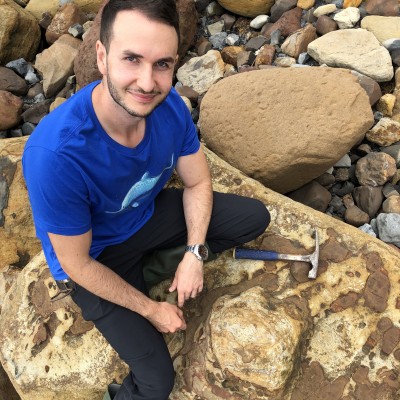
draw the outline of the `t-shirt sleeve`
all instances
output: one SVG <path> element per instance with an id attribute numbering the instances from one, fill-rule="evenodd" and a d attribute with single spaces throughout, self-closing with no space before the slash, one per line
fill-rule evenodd
<path id="1" fill-rule="evenodd" d="M 43 234 L 48 232 L 63 235 L 78 235 L 87 232 L 91 227 L 90 209 L 88 191 L 82 175 L 73 162 L 68 162 L 61 156 L 52 151 L 39 147 L 30 147 L 24 151 L 23 162 L 23 171 L 28 190 L 29 197 L 33 213 L 34 220 L 39 238 Z"/>
<path id="2" fill-rule="evenodd" d="M 180 99 L 184 123 L 185 123 L 185 135 L 181 153 L 180 156 L 184 156 L 196 153 L 200 147 L 200 142 L 198 136 L 197 130 L 192 120 L 189 110 L 184 102 Z"/>

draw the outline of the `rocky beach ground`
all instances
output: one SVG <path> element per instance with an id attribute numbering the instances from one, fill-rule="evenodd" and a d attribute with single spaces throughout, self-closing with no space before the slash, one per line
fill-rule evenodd
<path id="1" fill-rule="evenodd" d="M 190 109 L 204 145 L 230 164 L 267 187 L 333 218 L 295 208 L 288 212 L 283 201 L 240 178 L 217 168 L 216 186 L 222 190 L 237 190 L 270 201 L 276 224 L 260 245 L 267 247 L 282 246 L 289 252 L 296 252 L 307 236 L 305 227 L 307 216 L 321 231 L 322 243 L 320 279 L 317 285 L 309 284 L 302 266 L 292 265 L 289 276 L 269 266 L 237 265 L 230 271 L 232 259 L 224 259 L 207 277 L 210 287 L 220 287 L 220 296 L 245 292 L 255 281 L 266 289 L 284 317 L 293 324 L 294 337 L 288 341 L 293 353 L 281 362 L 271 353 L 272 364 L 283 368 L 275 381 L 247 372 L 241 378 L 246 384 L 236 390 L 242 396 L 250 394 L 255 398 L 287 399 L 283 392 L 291 393 L 291 400 L 343 399 L 354 400 L 396 399 L 399 393 L 400 329 L 397 325 L 400 299 L 395 292 L 398 285 L 394 257 L 400 246 L 400 22 L 399 0 L 246 0 L 178 0 L 181 29 L 180 59 L 174 85 Z M 16 170 L 17 151 L 42 118 L 89 82 L 99 78 L 95 63 L 94 44 L 98 37 L 99 17 L 103 1 L 0 0 L 0 79 L 0 137 L 2 143 L 0 185 L 1 225 L 5 234 L 22 235 L 15 226 L 22 216 L 9 210 L 13 207 L 11 183 Z M 189 350 L 186 342 L 188 370 L 183 386 L 187 392 L 176 389 L 173 399 L 190 399 L 196 393 L 203 398 L 227 398 L 225 383 L 235 386 L 234 380 L 219 382 L 220 371 L 213 365 L 213 380 L 200 375 L 198 364 L 209 362 L 208 335 L 198 338 L 195 318 L 187 340 L 202 344 Z M 42 281 L 50 279 L 46 274 L 44 261 L 40 259 L 26 276 L 27 286 L 36 288 L 31 299 L 41 325 L 33 339 L 34 355 L 52 351 L 51 341 L 56 325 L 46 320 L 60 311 L 49 306 L 41 297 L 46 291 Z M 349 240 L 351 233 L 333 232 L 336 219 L 354 226 L 392 246 L 394 253 L 361 239 Z M 64 333 L 68 338 L 88 333 L 72 310 Z M 334 338 L 325 339 L 333 329 L 342 342 L 339 351 L 325 354 L 319 343 L 327 340 L 334 349 Z M 211 300 L 203 299 L 196 306 L 207 309 L 214 323 L 225 316 L 213 316 L 211 308 L 218 294 L 212 294 Z M 18 249 L 19 262 L 5 262 L 22 268 L 36 253 Z M 0 395 L 4 390 L 10 400 L 20 398 L 0 375 Z M 312 338 L 308 354 L 321 364 L 306 365 L 306 359 L 295 354 L 306 354 L 305 336 Z M 242 296 L 247 301 L 264 304 L 257 288 Z M 24 213 L 21 224 L 26 236 L 35 236 L 29 219 Z M 224 335 L 217 332 L 221 354 L 212 354 L 224 362 Z M 301 357 L 303 376 L 296 384 L 289 371 L 298 370 Z M 355 361 L 343 372 L 338 366 L 350 355 Z M 348 338 L 363 336 L 364 345 L 340 336 L 345 331 Z M 306 322 L 292 322 L 294 308 Z M 11 285 L 0 281 L 0 292 L 6 293 Z M 183 339 L 179 336 L 168 343 L 172 349 Z M 20 386 L 33 400 L 30 384 Z M 374 371 L 374 379 L 366 377 L 365 367 Z M 280 229 L 283 237 L 274 243 L 274 236 Z M 209 383 L 199 390 L 196 379 Z M 332 264 L 342 274 L 340 279 L 332 271 Z M 1 253 L 13 252 L 15 247 L 9 245 Z M 204 316 L 205 331 L 213 329 Z M 7 311 L 10 318 L 15 313 L 10 304 Z M 357 364 L 363 357 L 371 360 L 361 365 Z M 187 312 L 199 313 L 194 304 Z M 285 334 L 277 329 L 276 338 Z M 23 337 L 31 347 L 32 339 Z M 365 334 L 365 325 L 373 333 Z M 213 166 L 220 164 L 211 157 Z M 117 362 L 112 354 L 110 364 Z M 240 323 L 246 325 L 244 314 Z"/>
<path id="2" fill-rule="evenodd" d="M 367 93 L 374 113 L 374 126 L 326 172 L 293 190 L 284 190 L 287 196 L 355 226 L 389 243 L 400 245 L 400 198 L 399 194 L 400 134 L 400 99 L 398 89 L 400 77 L 393 73 L 400 63 L 400 29 L 398 0 L 338 0 L 334 1 L 310 0 L 278 0 L 274 2 L 240 2 L 199 0 L 194 3 L 197 13 L 196 18 L 185 18 L 182 34 L 186 34 L 185 26 L 191 26 L 190 42 L 180 60 L 175 86 L 192 111 L 193 120 L 198 123 L 202 98 L 211 86 L 221 79 L 241 72 L 272 67 L 291 68 L 313 66 L 345 68 L 351 70 Z M 0 137 L 4 139 L 29 135 L 41 118 L 75 92 L 81 75 L 81 84 L 99 77 L 75 60 L 81 41 L 88 35 L 96 14 L 95 9 L 83 11 L 80 6 L 66 1 L 62 9 L 52 8 L 46 9 L 46 2 L 38 3 L 19 0 L 17 4 L 39 17 L 37 28 L 40 32 L 36 42 L 37 55 L 31 52 L 31 59 L 26 61 L 16 48 L 12 61 L 5 45 L 0 56 L 2 63 L 0 70 Z M 16 41 L 3 31 L 4 43 Z M 261 8 L 270 8 L 268 13 L 257 15 Z M 290 118 L 290 109 L 287 113 L 278 118 Z M 76 69 L 71 73 L 73 60 Z M 241 107 L 246 113 L 246 104 Z"/>

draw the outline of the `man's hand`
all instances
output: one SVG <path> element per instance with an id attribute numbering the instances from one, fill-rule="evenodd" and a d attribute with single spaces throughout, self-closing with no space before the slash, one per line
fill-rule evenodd
<path id="1" fill-rule="evenodd" d="M 198 260 L 192 253 L 186 252 L 176 271 L 174 279 L 170 288 L 169 289 L 170 293 L 177 289 L 178 295 L 178 306 L 181 307 L 185 304 L 183 303 L 190 298 L 194 298 L 203 290 L 203 261 Z"/>
<path id="2" fill-rule="evenodd" d="M 151 314 L 146 316 L 146 317 L 153 325 L 157 330 L 163 333 L 173 333 L 178 330 L 182 330 L 186 329 L 186 323 L 183 316 L 183 312 L 175 305 L 171 304 L 167 302 L 155 302 L 153 310 Z"/>

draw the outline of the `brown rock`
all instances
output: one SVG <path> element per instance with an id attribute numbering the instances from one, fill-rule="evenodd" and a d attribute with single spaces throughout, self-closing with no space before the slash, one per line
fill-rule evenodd
<path id="1" fill-rule="evenodd" d="M 15 127 L 20 121 L 22 110 L 23 104 L 23 100 L 7 91 L 0 90 L 0 130 L 6 130 Z"/>
<path id="2" fill-rule="evenodd" d="M 367 213 L 366 213 L 356 206 L 352 206 L 348 208 L 347 208 L 344 215 L 344 218 L 347 223 L 354 226 L 358 227 L 370 222 L 370 219 Z"/>
<path id="3" fill-rule="evenodd" d="M 288 197 L 303 204 L 322 212 L 325 212 L 330 202 L 332 197 L 329 191 L 321 185 L 315 181 L 313 181 L 288 194 Z"/>
<path id="4" fill-rule="evenodd" d="M 365 186 L 358 186 L 353 191 L 353 197 L 357 205 L 360 209 L 368 214 L 371 218 L 375 216 L 382 204 L 383 199 L 384 199 L 381 186 L 377 187 Z"/>
<path id="5" fill-rule="evenodd" d="M 349 292 L 349 293 L 341 295 L 332 303 L 330 307 L 333 312 L 340 312 L 348 308 L 354 307 L 357 303 L 359 296 L 359 294 L 354 292 Z"/>
<path id="6" fill-rule="evenodd" d="M 268 44 L 263 46 L 260 50 L 260 51 L 256 57 L 255 62 L 255 66 L 266 65 L 272 65 L 273 61 L 274 61 L 276 49 L 275 46 L 269 45 Z"/>
<path id="7" fill-rule="evenodd" d="M 269 40 L 271 33 L 277 30 L 280 30 L 282 36 L 286 37 L 290 35 L 296 31 L 301 28 L 301 21 L 302 9 L 298 7 L 290 10 L 283 13 L 279 20 L 265 30 L 266 31 L 262 30 L 262 34 Z"/>
<path id="8" fill-rule="evenodd" d="M 377 325 L 378 329 L 382 332 L 386 332 L 387 330 L 393 326 L 393 323 L 391 319 L 387 317 L 384 317 L 379 320 Z"/>
<path id="9" fill-rule="evenodd" d="M 373 79 L 363 74 L 361 74 L 355 71 L 352 71 L 353 75 L 356 76 L 357 79 L 359 83 L 366 92 L 369 98 L 371 106 L 375 104 L 381 97 L 382 96 L 382 92 L 379 84 Z"/>
<path id="10" fill-rule="evenodd" d="M 399 141 L 400 141 L 400 122 L 397 122 L 389 118 L 384 117 L 380 119 L 376 125 L 367 132 L 366 137 L 369 141 L 377 144 L 381 146 L 389 146 Z"/>
<path id="11" fill-rule="evenodd" d="M 200 116 L 201 132 L 208 146 L 220 155 L 223 159 L 274 190 L 285 193 L 295 190 L 322 174 L 346 153 L 364 136 L 366 130 L 372 125 L 373 117 L 367 94 L 348 71 L 337 69 L 313 67 L 293 69 L 270 68 L 232 76 L 222 80 L 212 86 L 202 100 Z M 339 80 L 343 82 L 338 93 L 337 83 Z M 330 116 L 326 115 L 326 109 L 330 109 Z M 283 115 L 277 122 L 276 115 Z M 224 128 L 216 130 L 215 125 Z M 300 160 L 298 154 L 303 154 Z"/>
<path id="12" fill-rule="evenodd" d="M 79 87 L 83 87 L 89 83 L 102 78 L 101 74 L 98 70 L 96 57 L 95 44 L 100 35 L 100 24 L 102 11 L 108 0 L 105 0 L 98 12 L 90 30 L 79 49 L 78 54 L 75 58 L 74 65 L 74 71 L 76 76 L 76 80 Z M 191 45 L 194 39 L 197 27 L 197 20 L 198 20 L 196 8 L 193 0 L 177 0 L 177 8 L 179 16 L 180 32 L 180 45 L 178 51 L 181 60 Z"/>
<path id="13" fill-rule="evenodd" d="M 370 275 L 366 283 L 365 289 L 363 295 L 365 299 L 365 305 L 371 309 L 377 312 L 383 312 L 387 308 L 387 304 L 388 298 L 390 291 L 390 282 L 387 276 L 384 272 L 380 271 L 376 271 Z"/>
<path id="14" fill-rule="evenodd" d="M 396 162 L 392 157 L 382 152 L 380 153 L 371 153 L 359 159 L 356 165 L 356 176 L 358 180 L 361 185 L 366 185 L 375 187 L 378 186 L 382 186 L 394 176 L 396 172 Z"/>
<path id="15" fill-rule="evenodd" d="M 281 17 L 283 13 L 292 9 L 296 7 L 297 3 L 298 0 L 276 0 L 274 4 L 271 9 L 271 16 L 270 21 L 274 23 L 275 22 Z"/>
<path id="16" fill-rule="evenodd" d="M 254 0 L 250 1 L 244 0 L 218 0 L 218 3 L 225 9 L 235 14 L 246 17 L 255 17 L 262 14 L 268 14 L 271 8 L 274 3 L 274 0 Z"/>
<path id="17" fill-rule="evenodd" d="M 197 103 L 199 95 L 199 93 L 193 89 L 187 86 L 181 86 L 176 88 L 177 91 L 180 96 L 184 96 L 188 98 L 192 103 Z"/>
<path id="18" fill-rule="evenodd" d="M 37 51 L 41 35 L 39 26 L 35 17 L 18 5 L 12 0 L 0 0 L 0 21 L 2 21 L 0 25 L 0 64 L 4 65 L 9 62 L 19 58 L 23 58 L 28 61 L 33 60 Z"/>
<path id="19" fill-rule="evenodd" d="M 395 195 L 391 196 L 384 201 L 382 205 L 382 209 L 384 213 L 395 213 L 400 214 L 400 196 L 396 196 Z"/>
<path id="20" fill-rule="evenodd" d="M 399 16 L 399 5 L 398 0 L 367 0 L 365 8 L 368 14 L 372 15 L 389 16 Z"/>
<path id="21" fill-rule="evenodd" d="M 328 33 L 338 29 L 338 26 L 336 22 L 331 18 L 326 15 L 321 15 L 318 19 L 315 26 L 316 30 L 316 32 L 320 35 L 324 35 Z"/>
<path id="22" fill-rule="evenodd" d="M 28 86 L 24 79 L 19 76 L 13 70 L 4 67 L 0 67 L 0 90 L 7 91 L 17 96 L 22 96 L 26 95 L 28 90 Z"/>
<path id="23" fill-rule="evenodd" d="M 42 118 L 48 114 L 49 112 L 52 101 L 53 100 L 49 99 L 42 102 L 35 104 L 34 104 L 28 109 L 22 113 L 22 119 L 26 122 L 30 122 L 34 124 L 38 124 Z"/>
<path id="24" fill-rule="evenodd" d="M 381 348 L 383 353 L 387 355 L 391 354 L 392 352 L 400 342 L 400 329 L 397 327 L 392 327 L 386 331 L 383 335 L 382 346 Z"/>
<path id="25" fill-rule="evenodd" d="M 204 39 L 200 41 L 196 47 L 198 56 L 202 56 L 206 54 L 208 51 L 212 49 L 212 45 L 207 39 L 203 38 Z"/>
<path id="26" fill-rule="evenodd" d="M 64 34 L 68 33 L 68 29 L 73 25 L 77 23 L 83 25 L 87 20 L 87 18 L 80 8 L 80 7 L 73 3 L 67 3 L 56 13 L 46 31 L 46 39 L 47 43 L 52 44 L 59 38 Z"/>
<path id="27" fill-rule="evenodd" d="M 237 65 L 237 57 L 239 53 L 243 51 L 243 48 L 240 46 L 227 46 L 223 48 L 221 52 L 221 56 L 224 62 L 231 65 Z"/>
<path id="28" fill-rule="evenodd" d="M 283 52 L 288 55 L 297 59 L 300 54 L 307 51 L 308 44 L 317 38 L 316 30 L 312 24 L 307 24 L 305 27 L 300 29 L 289 36 L 284 42 L 281 47 Z"/>

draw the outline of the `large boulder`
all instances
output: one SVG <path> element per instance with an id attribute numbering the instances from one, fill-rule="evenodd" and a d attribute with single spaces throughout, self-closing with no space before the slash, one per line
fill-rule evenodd
<path id="1" fill-rule="evenodd" d="M 90 30 L 79 49 L 78 54 L 74 62 L 74 69 L 77 83 L 81 88 L 89 83 L 102 78 L 97 66 L 95 46 L 96 41 L 99 39 L 100 33 L 101 12 L 108 0 L 103 1 L 98 13 Z M 178 51 L 181 60 L 192 44 L 196 33 L 198 18 L 194 0 L 177 0 L 177 8 L 179 16 L 180 32 L 180 45 Z"/>
<path id="2" fill-rule="evenodd" d="M 338 67 L 351 69 L 363 74 L 379 82 L 390 81 L 393 77 L 394 73 L 391 56 L 388 50 L 379 43 L 374 34 L 364 29 L 342 29 L 330 32 L 311 42 L 308 46 L 308 54 L 321 64 L 325 64 L 331 67 Z"/>
<path id="3" fill-rule="evenodd" d="M 206 149 L 215 190 L 253 196 L 268 205 L 272 219 L 271 225 L 263 235 L 250 245 L 292 254 L 306 254 L 314 251 L 315 241 L 311 234 L 317 228 L 320 241 L 320 253 L 317 280 L 307 279 L 309 264 L 282 261 L 274 262 L 234 260 L 230 250 L 205 267 L 205 290 L 198 298 L 187 302 L 184 309 L 188 325 L 186 332 L 165 336 L 177 370 L 176 383 L 170 400 L 260 399 L 295 400 L 353 398 L 367 400 L 395 400 L 399 389 L 400 358 L 399 333 L 400 284 L 399 277 L 400 254 L 392 248 L 354 228 L 273 192 L 230 166 Z M 48 297 L 54 293 L 54 284 L 41 253 L 21 272 L 6 296 L 0 318 L 0 360 L 23 400 L 100 400 L 105 384 L 113 378 L 120 380 L 126 369 L 95 329 L 82 321 L 80 314 L 68 298 L 51 304 Z M 163 282 L 152 290 L 152 297 L 175 301 L 175 294 L 167 294 L 168 282 Z"/>
<path id="4" fill-rule="evenodd" d="M 0 0 L 0 32 L 0 64 L 4 65 L 10 61 L 20 58 L 30 61 L 33 59 L 37 51 L 41 35 L 40 28 L 36 19 L 28 12 L 20 6 L 13 0 Z"/>
<path id="5" fill-rule="evenodd" d="M 255 17 L 262 14 L 268 14 L 275 2 L 275 0 L 218 0 L 218 2 L 222 7 L 231 12 L 242 16 L 249 17 Z"/>
<path id="6" fill-rule="evenodd" d="M 357 81 L 348 71 L 328 68 L 316 68 L 286 69 L 272 68 L 238 74 L 224 79 L 211 87 L 201 102 L 200 121 L 200 129 L 207 146 L 232 165 L 276 191 L 285 193 L 298 188 L 320 175 L 346 154 L 355 143 L 362 139 L 373 123 L 373 117 L 368 97 Z"/>
<path id="7" fill-rule="evenodd" d="M 34 256 L 39 252 L 41 247 L 39 242 L 35 235 L 35 230 L 33 226 L 31 210 L 29 206 L 25 184 L 22 173 L 21 157 L 24 146 L 26 142 L 26 137 L 12 139 L 0 140 L 0 243 L 2 243 L 0 254 L 0 272 L 4 270 L 10 265 L 16 268 L 23 268 L 30 260 Z"/>
<path id="8" fill-rule="evenodd" d="M 34 16 L 39 21 L 42 17 L 43 13 L 47 12 L 54 16 L 59 9 L 61 4 L 65 4 L 67 2 L 65 0 L 61 2 L 60 0 L 29 0 L 29 1 L 25 9 Z M 97 13 L 100 7 L 104 0 L 74 0 L 73 3 L 81 8 L 82 11 L 86 13 Z"/>

